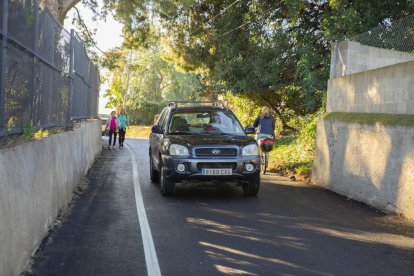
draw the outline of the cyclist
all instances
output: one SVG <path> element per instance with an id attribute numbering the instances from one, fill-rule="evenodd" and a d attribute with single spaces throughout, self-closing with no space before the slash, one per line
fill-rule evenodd
<path id="1" fill-rule="evenodd" d="M 256 129 L 256 138 L 257 142 L 260 138 L 269 137 L 274 138 L 275 136 L 275 121 L 273 117 L 270 113 L 269 107 L 265 106 L 263 107 L 262 107 L 260 115 L 256 118 L 253 125 Z"/>
<path id="2" fill-rule="evenodd" d="M 255 120 L 253 125 L 256 129 L 256 140 L 259 145 L 261 161 L 261 172 L 265 175 L 267 169 L 269 157 L 269 152 L 273 149 L 275 133 L 275 121 L 272 115 L 270 115 L 268 107 L 263 107 L 259 116 Z"/>

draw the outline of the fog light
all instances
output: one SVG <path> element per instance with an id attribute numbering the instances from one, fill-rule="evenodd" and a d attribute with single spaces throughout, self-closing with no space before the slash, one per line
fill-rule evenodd
<path id="1" fill-rule="evenodd" d="M 186 166 L 185 165 L 181 163 L 182 164 L 178 164 L 177 167 L 177 171 L 180 172 L 184 172 L 186 170 Z"/>
<path id="2" fill-rule="evenodd" d="M 248 165 L 247 163 L 245 167 L 246 171 L 251 172 L 253 171 L 255 167 L 254 166 L 253 164 L 249 163 Z"/>

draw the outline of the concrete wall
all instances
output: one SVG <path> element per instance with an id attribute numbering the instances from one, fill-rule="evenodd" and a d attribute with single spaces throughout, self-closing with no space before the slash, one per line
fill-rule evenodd
<path id="1" fill-rule="evenodd" d="M 394 213 L 399 213 L 410 219 L 414 219 L 414 127 L 400 126 L 363 125 L 320 119 L 317 130 L 316 154 L 313 169 L 313 182 L 341 194 L 366 203 L 377 208 Z"/>
<path id="2" fill-rule="evenodd" d="M 414 85 L 414 61 L 411 61 L 390 66 L 336 78 L 329 79 L 328 83 L 327 112 L 351 112 L 374 113 L 403 114 L 414 114 L 414 93 L 413 89 Z"/>
<path id="3" fill-rule="evenodd" d="M 367 46 L 363 45 L 357 42 L 349 41 L 344 41 L 337 43 L 332 43 L 331 67 L 330 78 L 334 78 L 383 67 L 414 60 L 414 55 L 409 53 L 402 52 Z"/>
<path id="4" fill-rule="evenodd" d="M 60 209 L 70 201 L 81 177 L 85 175 L 102 149 L 101 142 L 101 124 L 99 120 L 80 123 L 75 130 L 57 134 L 41 140 L 24 144 L 8 149 L 0 149 L 0 275 L 17 275 L 27 266 L 30 257 L 47 233 L 48 227 L 52 224 Z"/>
<path id="5" fill-rule="evenodd" d="M 313 169 L 313 183 L 327 188 L 336 192 L 383 210 L 401 214 L 410 219 L 414 219 L 414 127 L 396 125 L 384 126 L 379 124 L 369 125 L 343 122 L 321 118 L 317 126 L 316 148 Z M 372 113 L 397 114 L 414 114 L 414 60 L 414 56 L 410 54 L 365 46 L 355 42 L 346 41 L 340 43 L 333 48 L 331 61 L 331 78 L 328 82 L 327 112 Z"/>

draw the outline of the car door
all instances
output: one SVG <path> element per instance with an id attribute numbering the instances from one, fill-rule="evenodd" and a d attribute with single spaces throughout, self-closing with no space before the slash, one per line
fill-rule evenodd
<path id="1" fill-rule="evenodd" d="M 157 168 L 158 167 L 160 162 L 159 158 L 160 154 L 160 149 L 164 136 L 164 134 L 152 133 L 150 136 L 150 142 L 151 152 L 153 159 L 154 164 Z M 164 131 L 165 127 L 164 123 L 168 114 L 168 110 L 166 107 L 161 114 L 157 123 L 157 125 L 159 125 L 163 126 Z"/>

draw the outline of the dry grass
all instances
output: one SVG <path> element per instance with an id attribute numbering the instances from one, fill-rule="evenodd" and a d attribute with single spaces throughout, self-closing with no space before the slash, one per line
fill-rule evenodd
<path id="1" fill-rule="evenodd" d="M 131 126 L 127 129 L 126 134 L 126 138 L 148 138 L 151 132 L 151 126 Z"/>

